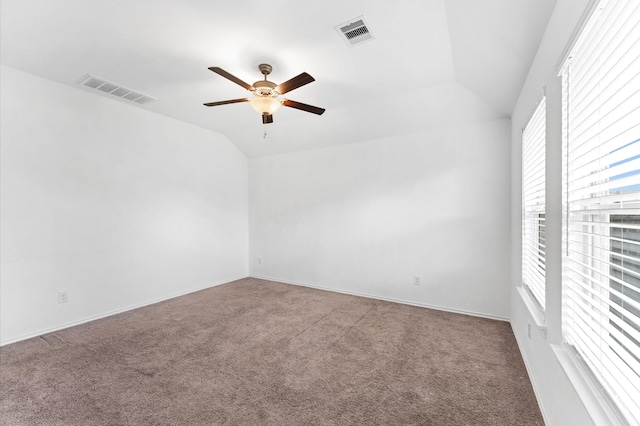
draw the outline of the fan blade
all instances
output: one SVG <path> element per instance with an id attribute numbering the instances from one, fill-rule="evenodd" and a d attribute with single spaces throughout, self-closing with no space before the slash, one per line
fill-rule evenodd
<path id="1" fill-rule="evenodd" d="M 222 101 L 205 103 L 202 105 L 210 107 L 215 106 L 229 104 L 249 101 L 249 99 L 247 98 L 242 98 L 238 99 L 235 99 Z"/>
<path id="2" fill-rule="evenodd" d="M 271 114 L 263 114 L 262 116 L 263 124 L 266 124 L 273 123 L 273 115 Z"/>
<path id="3" fill-rule="evenodd" d="M 236 77 L 222 69 L 218 67 L 209 67 L 208 69 L 215 73 L 219 74 L 220 76 L 224 77 L 233 82 L 241 86 L 247 90 L 252 91 L 254 90 L 254 87 Z"/>
<path id="4" fill-rule="evenodd" d="M 305 72 L 304 72 L 299 75 L 279 85 L 275 89 L 278 93 L 283 94 L 293 90 L 309 83 L 310 83 L 316 80 L 311 76 Z"/>
<path id="5" fill-rule="evenodd" d="M 322 115 L 325 111 L 325 109 L 294 101 L 286 99 L 281 103 L 285 106 L 301 110 L 319 115 Z"/>

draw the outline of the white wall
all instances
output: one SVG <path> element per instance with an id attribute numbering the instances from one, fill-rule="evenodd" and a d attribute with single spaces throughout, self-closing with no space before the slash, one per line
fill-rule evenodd
<path id="1" fill-rule="evenodd" d="M 0 342 L 5 343 L 143 304 L 246 276 L 248 243 L 247 202 L 247 159 L 227 140 L 218 134 L 149 112 L 143 109 L 36 77 L 7 67 L 1 67 L 1 209 Z M 58 305 L 57 294 L 61 290 L 69 291 L 69 303 Z"/>
<path id="2" fill-rule="evenodd" d="M 512 116 L 512 203 L 511 322 L 544 416 L 548 425 L 571 425 L 582 426 L 611 424 L 604 412 L 573 364 L 562 344 L 561 325 L 561 232 L 562 210 L 561 200 L 562 180 L 561 85 L 557 73 L 557 67 L 574 33 L 580 25 L 582 15 L 590 6 L 591 0 L 558 0 L 555 9 Z M 521 130 L 526 124 L 543 94 L 543 86 L 547 93 L 546 220 L 546 311 L 542 314 L 528 304 L 526 294 L 518 290 L 521 282 Z M 530 324 L 533 328 L 530 338 L 527 331 Z"/>
<path id="3" fill-rule="evenodd" d="M 500 318 L 509 317 L 509 146 L 510 120 L 498 120 L 397 137 L 249 160 L 250 230 L 250 274 L 254 276 Z M 413 275 L 421 276 L 422 285 L 413 285 Z"/>

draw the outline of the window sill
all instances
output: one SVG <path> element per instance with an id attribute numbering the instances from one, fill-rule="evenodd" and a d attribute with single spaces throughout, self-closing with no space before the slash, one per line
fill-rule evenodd
<path id="1" fill-rule="evenodd" d="M 607 402 L 598 389 L 596 384 L 591 380 L 569 349 L 561 345 L 552 345 L 550 346 L 561 366 L 590 416 L 595 425 L 629 426 L 628 422 L 624 420 L 621 414 Z"/>
<path id="2" fill-rule="evenodd" d="M 532 298 L 528 291 L 522 286 L 518 286 L 517 290 L 521 297 L 534 321 L 535 324 L 546 339 L 547 329 L 544 311 L 540 307 Z"/>

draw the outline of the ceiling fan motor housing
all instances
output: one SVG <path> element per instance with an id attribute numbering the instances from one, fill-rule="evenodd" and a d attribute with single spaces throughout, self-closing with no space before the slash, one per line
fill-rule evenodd
<path id="1" fill-rule="evenodd" d="M 263 81 L 258 81 L 253 84 L 254 89 L 253 93 L 257 96 L 270 97 L 276 97 L 280 94 L 275 90 L 276 84 L 267 80 Z"/>

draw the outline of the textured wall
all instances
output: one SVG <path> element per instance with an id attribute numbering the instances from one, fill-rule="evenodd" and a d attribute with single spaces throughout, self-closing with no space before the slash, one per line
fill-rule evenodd
<path id="1" fill-rule="evenodd" d="M 109 99 L 55 83 L 3 66 L 1 98 L 2 117 L 1 138 L 1 319 L 0 339 L 4 343 L 56 328 L 247 275 L 248 226 L 247 221 L 247 160 L 230 142 L 220 135 Z M 58 304 L 57 295 L 60 290 L 69 291 L 69 303 Z"/>
<path id="2" fill-rule="evenodd" d="M 509 257 L 509 137 L 510 121 L 505 119 L 377 140 L 250 160 L 250 273 L 256 276 L 501 318 L 509 317 L 508 261 Z M 421 276 L 421 285 L 414 285 L 413 276 Z"/>

